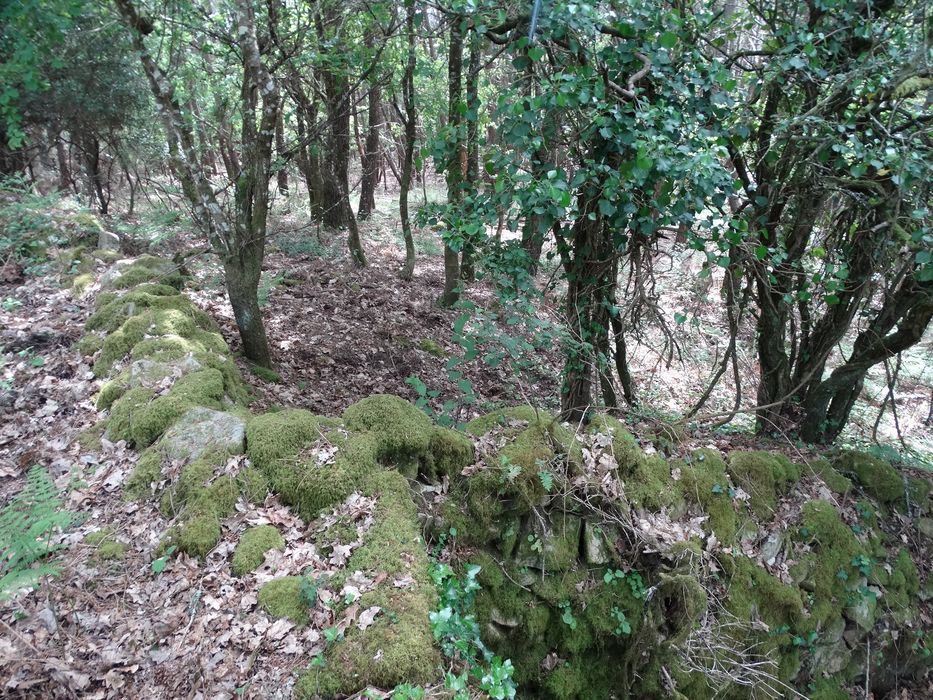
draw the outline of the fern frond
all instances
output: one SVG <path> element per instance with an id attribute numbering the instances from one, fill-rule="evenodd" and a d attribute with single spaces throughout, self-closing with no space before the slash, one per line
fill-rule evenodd
<path id="1" fill-rule="evenodd" d="M 76 522 L 76 514 L 62 509 L 63 503 L 51 477 L 45 469 L 37 465 L 30 470 L 25 487 L 4 506 L 0 510 L 0 600 L 10 598 L 20 589 L 36 585 L 42 576 L 57 574 L 55 564 L 44 560 L 63 546 L 52 542 L 53 536 L 68 529 Z"/>

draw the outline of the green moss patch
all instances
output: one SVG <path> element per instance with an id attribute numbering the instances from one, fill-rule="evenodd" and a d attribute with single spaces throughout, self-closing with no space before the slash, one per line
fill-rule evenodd
<path id="1" fill-rule="evenodd" d="M 124 484 L 124 496 L 129 500 L 140 500 L 149 496 L 153 493 L 153 485 L 160 481 L 162 477 L 161 467 L 162 457 L 157 449 L 151 448 L 140 454 L 136 465 Z"/>
<path id="2" fill-rule="evenodd" d="M 749 505 L 758 517 L 767 520 L 772 517 L 776 507 L 778 496 L 784 493 L 791 484 L 800 478 L 800 469 L 784 456 L 762 452 L 732 452 L 729 457 L 729 471 L 735 483 L 749 494 Z"/>
<path id="3" fill-rule="evenodd" d="M 854 477 L 866 492 L 883 504 L 890 505 L 902 503 L 904 499 L 905 487 L 903 480 L 900 475 L 890 464 L 883 460 L 868 454 L 855 451 L 847 450 L 839 453 L 833 460 L 833 465 L 839 472 Z"/>
<path id="4" fill-rule="evenodd" d="M 734 542 L 738 528 L 738 521 L 730 491 L 730 482 L 722 457 L 716 451 L 703 449 L 695 452 L 690 461 L 680 461 L 673 463 L 680 471 L 679 485 L 686 501 L 699 505 L 708 516 L 707 525 L 720 541 L 728 545 Z"/>
<path id="5" fill-rule="evenodd" d="M 286 618 L 298 625 L 305 626 L 309 620 L 309 610 L 301 595 L 301 578 L 294 576 L 275 578 L 263 585 L 258 594 L 259 605 L 271 616 L 275 618 Z"/>
<path id="6" fill-rule="evenodd" d="M 446 358 L 448 355 L 447 351 L 438 343 L 432 339 L 427 338 L 419 341 L 419 347 L 422 351 L 439 358 Z"/>
<path id="7" fill-rule="evenodd" d="M 396 472 L 380 470 L 371 474 L 363 486 L 363 492 L 378 497 L 374 524 L 367 532 L 362 545 L 355 550 L 346 570 L 388 575 L 384 582 L 361 597 L 359 603 L 362 609 L 377 605 L 382 612 L 372 625 L 363 630 L 355 626 L 348 629 L 345 637 L 327 649 L 325 667 L 311 669 L 300 678 L 295 692 L 299 698 L 348 696 L 367 687 L 390 688 L 402 683 L 427 684 L 440 675 L 440 656 L 435 648 L 428 617 L 435 604 L 436 595 L 427 571 L 427 556 L 420 534 L 416 510 L 405 478 Z M 404 588 L 392 585 L 399 576 L 410 576 L 414 583 Z"/>
<path id="8" fill-rule="evenodd" d="M 293 458 L 303 449 L 316 443 L 321 437 L 334 428 L 339 427 L 340 422 L 333 419 L 317 416 L 307 411 L 299 409 L 287 409 L 257 416 L 250 420 L 246 428 L 247 453 L 251 461 L 255 466 L 264 471 L 275 466 L 278 461 L 284 458 Z"/>
<path id="9" fill-rule="evenodd" d="M 182 289 L 185 281 L 184 277 L 179 271 L 177 266 L 171 261 L 149 255 L 143 255 L 138 258 L 130 265 L 121 270 L 121 274 L 112 281 L 111 286 L 120 289 L 132 288 L 145 283 L 158 283 L 173 287 L 178 290 Z"/>
<path id="10" fill-rule="evenodd" d="M 88 534 L 84 539 L 84 543 L 94 548 L 94 551 L 92 555 L 95 560 L 103 562 L 110 561 L 115 561 L 123 559 L 125 555 L 125 545 L 116 538 L 116 537 L 111 527 Z"/>
<path id="11" fill-rule="evenodd" d="M 254 570 L 263 563 L 267 551 L 275 549 L 283 552 L 285 548 L 285 540 L 273 525 L 261 525 L 250 528 L 242 535 L 234 553 L 231 564 L 233 575 L 242 576 Z"/>
<path id="12" fill-rule="evenodd" d="M 396 396 L 388 395 L 373 395 L 354 404 L 347 408 L 343 415 L 343 419 L 348 429 L 363 432 L 369 432 L 376 436 L 378 443 L 378 459 L 401 465 L 416 464 L 420 456 L 427 452 L 431 440 L 433 427 L 429 418 L 420 410 L 410 403 Z"/>
<path id="13" fill-rule="evenodd" d="M 802 588 L 812 591 L 811 615 L 816 628 L 825 627 L 838 618 L 851 601 L 851 592 L 857 585 L 858 578 L 865 575 L 859 567 L 871 568 L 871 561 L 867 552 L 850 527 L 843 522 L 834 506 L 826 501 L 811 501 L 804 505 L 802 516 L 796 535 L 800 541 L 809 545 L 810 551 L 801 555 L 800 562 L 797 566 Z"/>

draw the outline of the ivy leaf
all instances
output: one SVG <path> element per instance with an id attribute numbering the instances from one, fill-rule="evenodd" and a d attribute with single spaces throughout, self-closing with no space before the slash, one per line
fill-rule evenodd
<path id="1" fill-rule="evenodd" d="M 659 40 L 659 44 L 663 47 L 667 49 L 671 49 L 677 44 L 678 40 L 677 35 L 670 31 L 666 31 L 660 36 Z"/>

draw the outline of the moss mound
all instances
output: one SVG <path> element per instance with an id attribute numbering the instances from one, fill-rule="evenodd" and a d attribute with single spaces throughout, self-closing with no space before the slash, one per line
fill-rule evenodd
<path id="1" fill-rule="evenodd" d="M 369 432 L 376 436 L 378 443 L 378 459 L 397 464 L 401 467 L 417 462 L 420 456 L 427 452 L 431 440 L 433 428 L 430 420 L 424 413 L 408 402 L 396 396 L 388 395 L 373 395 L 348 407 L 343 414 L 343 419 L 348 429 L 363 432 Z"/>
<path id="2" fill-rule="evenodd" d="M 899 505 L 903 503 L 905 492 L 905 485 L 903 480 L 896 470 L 884 460 L 862 452 L 847 450 L 839 453 L 833 460 L 833 466 L 837 471 L 855 478 L 866 492 L 885 505 Z"/>
<path id="3" fill-rule="evenodd" d="M 298 625 L 303 626 L 309 622 L 309 610 L 301 595 L 301 578 L 294 576 L 275 578 L 263 585 L 258 594 L 259 605 L 271 616 L 275 618 L 286 618 Z"/>
<path id="4" fill-rule="evenodd" d="M 95 560 L 102 562 L 115 561 L 123 559 L 125 555 L 125 545 L 117 539 L 111 527 L 88 534 L 83 541 L 88 545 L 94 548 L 92 556 Z"/>
<path id="5" fill-rule="evenodd" d="M 284 551 L 285 547 L 285 541 L 277 529 L 271 525 L 259 525 L 251 528 L 243 534 L 235 550 L 231 563 L 231 567 L 235 576 L 242 576 L 254 570 L 263 563 L 266 552 L 273 549 Z"/>
<path id="6" fill-rule="evenodd" d="M 345 636 L 326 651 L 326 665 L 321 669 L 311 669 L 300 678 L 295 692 L 300 697 L 339 697 L 353 694 L 368 687 L 392 688 L 401 683 L 428 684 L 440 675 L 440 656 L 435 646 L 427 615 L 435 608 L 435 592 L 427 570 L 427 556 L 418 525 L 416 508 L 411 498 L 406 480 L 397 472 L 380 470 L 372 473 L 363 486 L 364 493 L 378 497 L 375 523 L 366 534 L 363 544 L 353 553 L 347 567 L 348 572 L 358 570 L 371 574 L 386 574 L 385 580 L 374 589 L 363 594 L 359 601 L 361 608 L 380 607 L 380 612 L 372 625 L 363 630 L 355 626 L 349 628 Z M 407 587 L 396 587 L 393 582 L 404 576 L 410 576 L 415 583 Z"/>
<path id="7" fill-rule="evenodd" d="M 744 489 L 749 495 L 749 505 L 759 518 L 768 519 L 773 515 L 779 495 L 783 494 L 791 484 L 800 478 L 800 469 L 784 456 L 760 452 L 732 452 L 729 457 L 729 471 L 736 485 Z"/>
<path id="8" fill-rule="evenodd" d="M 712 450 L 705 449 L 696 451 L 689 461 L 676 461 L 673 466 L 680 469 L 679 486 L 685 500 L 700 507 L 708 516 L 707 527 L 722 542 L 728 544 L 734 542 L 738 529 L 738 520 L 733 500 L 733 492 L 725 464 L 720 454 Z"/>
<path id="9" fill-rule="evenodd" d="M 150 255 L 143 255 L 138 258 L 130 265 L 120 271 L 120 275 L 113 279 L 111 286 L 118 289 L 125 289 L 135 287 L 147 283 L 156 283 L 172 287 L 179 291 L 183 288 L 185 280 L 178 268 L 173 262 Z"/>

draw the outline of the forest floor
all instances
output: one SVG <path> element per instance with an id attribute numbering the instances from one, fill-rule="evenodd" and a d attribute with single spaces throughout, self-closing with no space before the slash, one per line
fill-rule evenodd
<path id="1" fill-rule="evenodd" d="M 81 526 L 65 537 L 61 571 L 54 592 L 46 585 L 22 602 L 14 617 L 0 615 L 0 688 L 29 697 L 49 697 L 49 678 L 60 697 L 135 697 L 156 690 L 169 697 L 203 697 L 200 678 L 213 678 L 213 688 L 231 695 L 249 679 L 252 697 L 289 697 L 295 668 L 322 649 L 321 629 L 350 620 L 325 620 L 300 630 L 284 620 L 272 623 L 256 609 L 255 591 L 232 576 L 226 564 L 239 532 L 249 524 L 276 523 L 288 543 L 289 556 L 258 572 L 261 581 L 314 566 L 321 573 L 339 568 L 342 562 L 318 557 L 305 545 L 305 526 L 273 497 L 259 507 L 238 511 L 224 538 L 202 566 L 183 556 L 158 573 L 151 555 L 167 525 L 155 504 L 123 501 L 120 486 L 138 457 L 122 443 L 104 443 L 100 452 L 85 452 L 74 438 L 99 418 L 92 399 L 101 385 L 74 346 L 92 309 L 93 285 L 83 297 L 63 288 L 55 268 L 42 274 L 0 285 L 0 328 L 3 350 L 0 372 L 0 503 L 22 487 L 30 465 L 45 464 L 59 487 L 69 487 L 65 508 L 86 514 Z M 362 227 L 371 266 L 359 272 L 350 265 L 340 237 L 326 238 L 305 227 L 297 196 L 278 203 L 262 291 L 267 330 L 281 382 L 265 382 L 240 363 L 254 391 L 254 413 L 273 406 L 298 406 L 322 414 L 339 414 L 351 403 L 373 393 L 394 393 L 413 400 L 418 396 L 407 379 L 413 376 L 440 393 L 434 405 L 457 393 L 446 364 L 462 350 L 453 340 L 452 326 L 461 312 L 439 309 L 434 302 L 444 278 L 438 234 L 418 232 L 419 256 L 414 281 L 402 284 L 395 274 L 403 258 L 390 196 L 380 197 L 378 213 Z M 684 312 L 688 319 L 680 328 L 680 358 L 664 363 L 662 337 L 646 334 L 629 350 L 644 409 L 629 414 L 630 422 L 650 430 L 700 394 L 725 338 L 715 283 L 705 300 L 688 309 L 683 302 L 695 281 L 685 258 L 672 259 L 670 269 L 660 274 L 662 313 Z M 507 363 L 494 368 L 477 360 L 462 368 L 476 395 L 475 403 L 456 405 L 459 421 L 498 406 L 533 400 L 553 409 L 558 397 L 560 350 L 556 345 L 532 352 L 533 358 L 517 376 Z M 914 451 L 930 454 L 931 428 L 924 425 L 933 378 L 930 339 L 903 359 L 897 398 L 900 431 Z M 239 344 L 214 262 L 199 258 L 190 262 L 196 281 L 190 295 L 218 321 L 233 349 Z M 730 430 L 681 433 L 675 451 L 709 445 L 724 450 L 764 444 L 742 424 Z M 850 441 L 867 440 L 885 389 L 883 367 L 867 385 Z M 110 527 L 128 545 L 121 561 L 100 562 L 84 534 Z M 504 334 L 510 330 L 507 313 L 498 307 L 489 281 L 479 281 L 465 297 L 487 311 Z M 199 244 L 178 225 L 179 234 L 161 242 L 155 252 L 185 249 Z M 731 407 L 733 387 L 727 382 L 714 393 L 707 410 L 717 412 Z M 541 299 L 536 312 L 541 322 L 559 320 L 555 293 Z M 744 330 L 741 363 L 751 377 L 754 360 L 748 328 Z M 770 441 L 796 456 L 807 453 L 804 446 Z M 889 413 L 880 426 L 886 440 L 895 433 Z M 350 504 L 364 521 L 367 503 Z"/>

